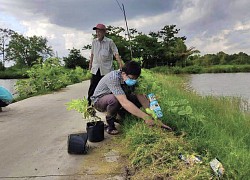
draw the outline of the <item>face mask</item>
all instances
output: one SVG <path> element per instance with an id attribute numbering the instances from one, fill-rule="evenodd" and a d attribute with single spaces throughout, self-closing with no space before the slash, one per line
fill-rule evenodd
<path id="1" fill-rule="evenodd" d="M 128 86 L 132 86 L 136 84 L 137 80 L 132 79 L 128 78 L 129 79 L 125 80 L 125 82 Z"/>

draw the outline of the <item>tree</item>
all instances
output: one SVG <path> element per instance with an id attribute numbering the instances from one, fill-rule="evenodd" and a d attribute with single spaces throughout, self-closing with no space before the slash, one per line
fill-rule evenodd
<path id="1" fill-rule="evenodd" d="M 189 56 L 195 53 L 200 52 L 193 47 L 189 48 L 185 45 L 186 36 L 180 37 L 176 37 L 180 29 L 176 29 L 176 25 L 165 25 L 160 31 L 156 32 L 151 32 L 147 35 L 137 31 L 136 29 L 130 29 L 130 41 L 121 34 L 125 32 L 124 28 L 118 27 L 108 26 L 109 31 L 107 32 L 107 36 L 113 40 L 117 46 L 119 53 L 124 61 L 131 60 L 130 44 L 132 48 L 132 55 L 133 59 L 139 59 L 142 63 L 142 68 L 151 68 L 157 66 L 166 66 L 164 65 L 173 66 L 177 64 L 184 66 L 187 64 L 186 61 Z M 92 45 L 84 46 L 84 49 L 90 49 Z"/>
<path id="2" fill-rule="evenodd" d="M 236 55 L 238 56 L 232 61 L 232 63 L 237 64 L 249 64 L 250 62 L 250 58 L 246 53 L 240 52 Z"/>
<path id="3" fill-rule="evenodd" d="M 220 63 L 218 64 L 222 64 L 222 65 L 227 63 L 226 60 L 227 62 L 227 57 L 228 55 L 222 51 L 221 51 L 217 53 L 218 59 L 219 57 Z"/>
<path id="4" fill-rule="evenodd" d="M 183 67 L 188 66 L 192 64 L 192 62 L 189 62 L 189 57 L 195 54 L 201 53 L 200 52 L 200 51 L 196 49 L 194 48 L 196 47 L 191 47 L 187 49 L 186 47 L 185 50 L 179 53 L 179 59 L 177 63 L 176 64 Z"/>
<path id="5" fill-rule="evenodd" d="M 11 37 L 8 48 L 6 50 L 7 53 L 6 58 L 9 61 L 14 61 L 17 65 L 22 66 L 26 66 L 30 67 L 34 64 L 38 62 L 38 58 L 44 60 L 50 56 L 54 55 L 53 54 L 52 48 L 47 45 L 47 39 L 40 36 L 25 37 L 22 35 L 17 34 L 19 33 L 14 33 Z"/>
<path id="6" fill-rule="evenodd" d="M 81 55 L 80 50 L 74 48 L 72 49 L 71 49 L 69 54 L 68 57 L 64 57 L 63 60 L 65 63 L 65 67 L 69 68 L 74 69 L 78 66 L 84 69 L 87 69 L 88 67 L 88 63 L 86 58 Z"/>
<path id="7" fill-rule="evenodd" d="M 187 48 L 184 41 L 186 40 L 186 37 L 185 36 L 181 37 L 176 37 L 176 36 L 180 30 L 181 29 L 175 29 L 176 25 L 165 25 L 161 30 L 156 33 L 152 33 L 150 34 L 158 38 L 159 42 L 160 42 L 164 52 L 162 57 L 161 58 L 162 61 L 161 64 L 162 65 L 174 66 L 175 65 L 177 61 L 183 61 L 187 57 L 182 55 L 185 54 L 187 50 Z M 180 57 L 183 57 L 181 60 Z"/>
<path id="8" fill-rule="evenodd" d="M 191 55 L 195 53 L 200 53 L 194 47 L 188 48 L 185 44 L 186 37 L 176 37 L 180 29 L 175 29 L 176 25 L 166 25 L 160 31 L 156 32 L 151 32 L 147 35 L 140 33 L 133 38 L 133 48 L 137 50 L 135 53 L 133 49 L 133 55 L 138 58 L 142 58 L 142 67 L 149 68 L 159 66 L 173 66 L 177 64 L 183 66 L 187 65 L 187 58 Z"/>
<path id="9" fill-rule="evenodd" d="M 129 48 L 130 44 L 129 41 L 124 37 L 122 35 L 125 31 L 125 29 L 121 27 L 107 26 L 108 31 L 107 32 L 106 36 L 111 39 L 113 40 L 117 47 L 119 52 L 119 54 L 124 62 L 131 60 L 130 47 Z"/>
<path id="10" fill-rule="evenodd" d="M 133 40 L 133 54 L 134 58 L 136 58 L 140 59 L 142 63 L 142 67 L 147 68 L 155 67 L 156 66 L 158 61 L 161 59 L 162 51 L 161 45 L 158 43 L 157 38 L 140 33 L 138 34 L 140 35 L 135 36 Z"/>
<path id="11" fill-rule="evenodd" d="M 0 71 L 6 70 L 5 69 L 5 68 L 2 62 L 0 60 Z"/>
<path id="12" fill-rule="evenodd" d="M 14 32 L 13 30 L 9 29 L 4 29 L 0 28 L 0 55 L 2 55 L 2 60 L 1 65 L 3 68 L 4 70 L 5 60 L 6 60 L 5 57 L 6 48 L 8 47 L 8 42 L 10 37 Z"/>

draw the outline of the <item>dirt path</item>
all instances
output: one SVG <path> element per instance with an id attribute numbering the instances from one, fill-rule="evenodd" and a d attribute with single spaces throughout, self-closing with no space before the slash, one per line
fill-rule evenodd
<path id="1" fill-rule="evenodd" d="M 14 103 L 3 109 L 0 115 L 0 179 L 59 179 L 123 179 L 121 175 L 123 167 L 120 164 L 121 158 L 118 152 L 112 150 L 113 145 L 110 136 L 105 133 L 105 140 L 99 143 L 90 143 L 91 149 L 87 155 L 69 155 L 67 152 L 67 136 L 74 133 L 85 132 L 86 124 L 82 119 L 81 115 L 74 111 L 67 111 L 65 104 L 72 99 L 81 98 L 87 95 L 87 91 L 89 84 L 89 80 L 84 82 L 72 85 L 65 88 L 58 92 L 51 94 L 33 97 Z M 115 156 L 118 155 L 117 161 L 111 162 L 107 161 L 107 156 Z"/>

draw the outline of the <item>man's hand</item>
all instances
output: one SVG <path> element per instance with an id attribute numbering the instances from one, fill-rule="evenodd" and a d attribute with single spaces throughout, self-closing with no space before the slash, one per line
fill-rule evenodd
<path id="1" fill-rule="evenodd" d="M 147 117 L 146 116 L 145 122 L 147 125 L 152 126 L 157 125 L 155 126 L 160 126 L 162 128 L 172 131 L 172 128 L 171 128 L 160 121 L 157 117 L 157 116 L 151 109 L 147 108 L 146 109 L 147 114 L 151 115 Z"/>
<path id="2" fill-rule="evenodd" d="M 154 120 L 150 119 L 146 120 L 144 120 L 146 124 L 150 126 L 154 126 L 155 124 Z"/>
<path id="3" fill-rule="evenodd" d="M 167 129 L 172 131 L 172 129 L 168 126 L 164 124 L 159 120 L 157 119 L 157 115 L 155 121 L 152 116 L 140 110 L 140 109 L 127 99 L 126 95 L 115 95 L 115 96 L 123 108 L 132 114 L 138 117 L 143 119 L 147 125 L 148 124 L 150 126 L 154 126 L 156 125 L 161 127 L 162 128 Z"/>
<path id="4" fill-rule="evenodd" d="M 159 120 L 157 120 L 156 124 L 159 124 L 161 128 L 166 129 L 170 131 L 172 131 L 172 128 L 166 125 Z"/>

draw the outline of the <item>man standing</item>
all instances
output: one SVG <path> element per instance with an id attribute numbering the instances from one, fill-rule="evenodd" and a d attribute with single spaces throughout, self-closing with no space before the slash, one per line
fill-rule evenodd
<path id="1" fill-rule="evenodd" d="M 93 94 L 98 83 L 102 77 L 108 73 L 113 70 L 113 57 L 114 55 L 117 61 L 118 61 L 119 67 L 120 68 L 122 68 L 123 63 L 119 55 L 118 50 L 114 42 L 110 39 L 106 37 L 105 38 L 106 30 L 107 30 L 104 24 L 97 24 L 92 30 L 96 30 L 96 34 L 97 38 L 93 40 L 92 45 L 90 60 L 89 64 L 89 68 L 92 74 L 92 77 L 90 81 L 90 86 L 88 92 L 88 105 L 91 105 L 91 101 L 90 98 Z"/>

